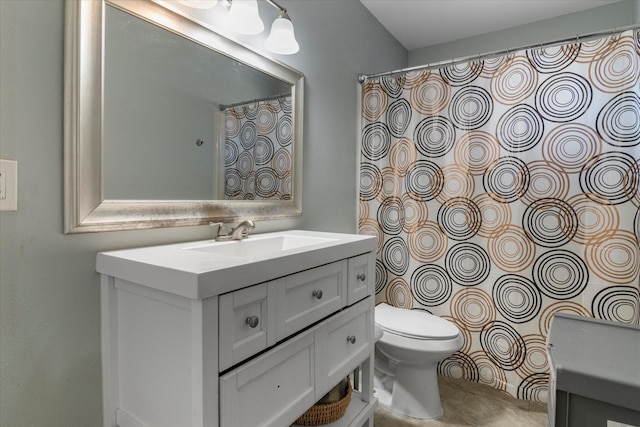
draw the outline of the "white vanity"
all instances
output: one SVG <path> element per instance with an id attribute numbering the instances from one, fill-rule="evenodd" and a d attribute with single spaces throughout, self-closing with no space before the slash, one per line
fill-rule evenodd
<path id="1" fill-rule="evenodd" d="M 373 426 L 373 413 L 378 401 L 373 395 L 373 355 L 375 236 L 301 231 L 287 231 L 250 236 L 246 240 L 226 242 L 205 241 L 98 253 L 96 270 L 101 274 L 104 425 L 108 427 L 219 427 L 288 426 L 347 375 L 356 372 L 355 390 L 345 416 L 329 426 Z"/>

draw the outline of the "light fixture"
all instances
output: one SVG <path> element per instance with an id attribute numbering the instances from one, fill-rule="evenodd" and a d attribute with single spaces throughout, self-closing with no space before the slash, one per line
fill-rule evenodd
<path id="1" fill-rule="evenodd" d="M 222 0 L 222 4 L 229 10 L 227 27 L 233 31 L 242 34 L 257 34 L 263 31 L 264 25 L 259 15 L 258 10 L 257 0 Z M 295 38 L 294 28 L 286 9 L 281 6 L 272 0 L 264 0 L 279 11 L 280 15 L 273 22 L 269 36 L 265 39 L 265 47 L 270 51 L 274 53 L 286 55 L 295 53 L 299 51 L 299 45 Z"/>
<path id="2" fill-rule="evenodd" d="M 264 30 L 264 25 L 259 15 L 258 9 L 257 0 L 235 0 L 230 3 L 230 9 L 227 18 L 227 27 L 231 30 L 241 34 L 252 35 L 260 33 Z"/>
<path id="3" fill-rule="evenodd" d="M 295 53 L 299 51 L 299 45 L 295 38 L 294 29 L 293 25 L 286 11 L 282 11 L 277 19 L 273 22 L 270 34 L 265 41 L 265 47 L 272 52 L 285 55 Z"/>
<path id="4" fill-rule="evenodd" d="M 259 15 L 257 0 L 221 0 L 221 4 L 229 11 L 227 16 L 226 27 L 230 30 L 239 34 L 252 35 L 261 33 L 264 29 L 264 25 L 262 20 Z M 284 55 L 293 54 L 299 51 L 299 45 L 295 37 L 293 25 L 286 9 L 281 6 L 272 0 L 264 0 L 279 11 L 280 15 L 273 22 L 269 36 L 265 40 L 264 45 L 271 52 Z M 217 4 L 218 0 L 177 0 L 181 3 L 190 7 L 201 9 L 212 8 Z"/>

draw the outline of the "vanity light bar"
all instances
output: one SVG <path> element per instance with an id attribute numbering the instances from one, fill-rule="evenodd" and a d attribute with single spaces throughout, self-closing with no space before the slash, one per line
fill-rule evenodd
<path id="1" fill-rule="evenodd" d="M 264 24 L 259 15 L 257 1 L 259 0 L 220 0 L 221 3 L 228 11 L 229 28 L 237 33 L 250 35 L 259 34 L 264 30 Z M 284 55 L 293 54 L 299 51 L 299 45 L 295 37 L 294 28 L 286 9 L 272 0 L 264 0 L 270 5 L 279 10 L 279 16 L 273 21 L 270 33 L 264 43 L 266 48 L 271 52 Z M 217 0 L 179 0 L 184 4 L 196 8 L 209 8 L 216 5 Z"/>

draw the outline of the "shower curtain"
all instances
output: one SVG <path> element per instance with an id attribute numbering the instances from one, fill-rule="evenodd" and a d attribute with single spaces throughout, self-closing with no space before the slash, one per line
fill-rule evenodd
<path id="1" fill-rule="evenodd" d="M 421 309 L 454 322 L 464 336 L 463 348 L 439 364 L 438 374 L 487 384 L 522 399 L 546 401 L 549 370 L 545 342 L 553 315 L 559 311 L 625 323 L 639 324 L 640 146 L 640 33 L 630 31 L 592 41 L 517 51 L 504 56 L 365 80 L 362 91 L 359 233 L 378 236 L 376 268 L 376 301 L 410 309 Z"/>
<path id="2" fill-rule="evenodd" d="M 225 164 L 224 183 L 225 198 L 232 200 L 289 200 L 291 195 L 292 135 L 291 96 L 287 96 L 274 99 L 255 101 L 224 109 L 225 134 L 224 160 Z"/>

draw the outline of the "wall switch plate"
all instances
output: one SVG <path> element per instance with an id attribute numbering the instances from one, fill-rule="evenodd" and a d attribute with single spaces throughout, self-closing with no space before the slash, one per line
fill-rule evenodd
<path id="1" fill-rule="evenodd" d="M 18 184 L 17 175 L 17 161 L 0 159 L 0 211 L 17 211 L 17 182 Z"/>

